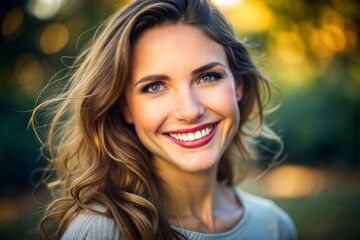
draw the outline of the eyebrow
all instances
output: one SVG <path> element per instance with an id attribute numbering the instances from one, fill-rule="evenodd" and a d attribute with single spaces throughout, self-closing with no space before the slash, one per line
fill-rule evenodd
<path id="1" fill-rule="evenodd" d="M 159 81 L 168 80 L 169 78 L 168 76 L 164 75 L 150 75 L 148 76 L 142 77 L 141 79 L 134 84 L 134 88 L 135 87 L 139 84 L 146 82 Z"/>
<path id="2" fill-rule="evenodd" d="M 165 75 L 160 74 L 158 75 L 150 75 L 143 77 L 138 81 L 134 84 L 134 87 L 141 83 L 152 81 L 158 81 L 169 80 L 169 77 Z M 227 68 L 226 65 L 220 62 L 212 62 L 207 64 L 206 64 L 192 71 L 191 73 L 193 76 L 208 70 L 213 68 L 217 66 L 221 66 L 225 68 Z"/>
<path id="3" fill-rule="evenodd" d="M 192 71 L 192 75 L 195 75 L 208 70 L 216 66 L 221 66 L 225 68 L 227 68 L 226 65 L 220 62 L 212 62 L 210 63 L 209 63 L 198 68 Z"/>

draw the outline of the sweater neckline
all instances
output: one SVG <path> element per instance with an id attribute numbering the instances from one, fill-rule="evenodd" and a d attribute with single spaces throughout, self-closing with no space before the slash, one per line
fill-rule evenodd
<path id="1" fill-rule="evenodd" d="M 209 236 L 216 237 L 225 237 L 229 235 L 231 235 L 244 225 L 247 220 L 248 216 L 248 206 L 246 201 L 244 201 L 243 195 L 240 189 L 236 188 L 233 188 L 233 189 L 238 201 L 240 202 L 243 207 L 243 215 L 242 217 L 236 225 L 232 228 L 224 232 L 218 233 L 206 233 L 194 231 L 178 227 L 179 226 L 170 226 L 173 228 L 180 232 L 181 232 L 187 235 L 192 234 L 200 235 L 205 237 Z"/>

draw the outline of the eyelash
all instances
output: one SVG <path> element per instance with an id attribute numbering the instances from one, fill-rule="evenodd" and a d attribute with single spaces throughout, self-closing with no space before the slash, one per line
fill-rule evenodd
<path id="1" fill-rule="evenodd" d="M 157 82 L 153 82 L 144 86 L 141 90 L 142 93 L 147 93 L 154 94 L 159 92 L 160 91 L 162 90 L 154 91 L 149 91 L 151 87 L 156 86 L 164 87 L 164 83 L 160 81 L 155 81 Z"/>
<path id="2" fill-rule="evenodd" d="M 222 77 L 223 76 L 219 73 L 215 72 L 211 72 L 201 75 L 198 81 L 200 83 L 202 83 L 201 81 L 204 80 L 205 77 L 210 77 L 213 79 L 203 82 L 203 83 L 208 84 L 219 81 Z M 156 81 L 146 85 L 141 89 L 141 93 L 146 93 L 155 94 L 161 91 L 162 89 L 155 91 L 150 91 L 150 88 L 154 86 L 159 86 L 165 88 L 164 85 L 164 83 L 160 81 Z"/>
<path id="3" fill-rule="evenodd" d="M 211 83 L 219 81 L 222 77 L 223 76 L 219 73 L 215 72 L 208 72 L 210 73 L 206 73 L 200 76 L 202 77 L 199 78 L 199 82 L 201 82 L 201 80 L 202 80 L 206 77 L 210 77 L 213 79 L 209 81 L 204 82 L 207 83 Z"/>

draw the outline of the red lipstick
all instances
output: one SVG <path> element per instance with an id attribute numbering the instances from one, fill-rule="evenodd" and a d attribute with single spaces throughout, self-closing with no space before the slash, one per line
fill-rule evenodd
<path id="1" fill-rule="evenodd" d="M 203 124 L 193 128 L 177 130 L 173 131 L 166 132 L 164 135 L 166 137 L 172 142 L 184 148 L 197 148 L 205 145 L 211 141 L 214 136 L 216 132 L 217 127 L 217 123 L 206 123 L 208 124 Z M 200 139 L 188 140 L 187 138 L 186 142 L 184 139 L 177 139 L 169 135 L 172 134 L 185 134 L 191 133 L 195 134 L 198 131 L 202 132 L 203 130 L 204 132 L 206 128 L 211 129 L 210 131 L 206 133 L 206 136 L 202 136 Z"/>

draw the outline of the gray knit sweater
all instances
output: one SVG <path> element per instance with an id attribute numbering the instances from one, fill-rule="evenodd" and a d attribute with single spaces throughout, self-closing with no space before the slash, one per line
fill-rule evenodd
<path id="1" fill-rule="evenodd" d="M 244 215 L 240 222 L 230 230 L 224 233 L 212 234 L 201 233 L 175 227 L 172 227 L 184 235 L 189 239 L 194 240 L 214 240 L 216 239 L 227 240 L 296 240 L 296 230 L 292 221 L 286 213 L 270 200 L 266 199 L 250 194 L 236 188 L 237 196 L 242 203 L 244 208 Z M 66 230 L 61 239 L 64 240 L 118 240 L 122 239 L 121 235 L 114 221 L 110 218 L 97 214 L 88 214 L 82 213 L 77 216 L 69 225 Z"/>

